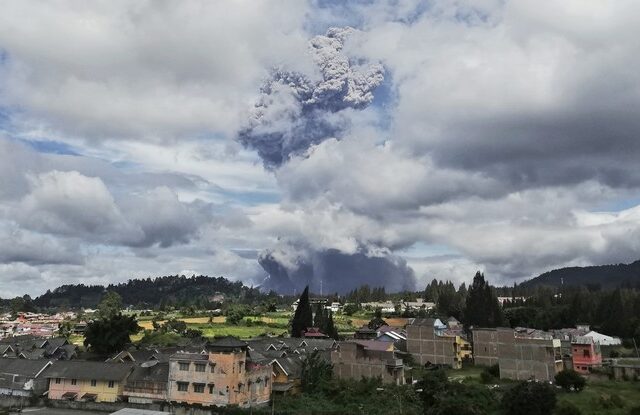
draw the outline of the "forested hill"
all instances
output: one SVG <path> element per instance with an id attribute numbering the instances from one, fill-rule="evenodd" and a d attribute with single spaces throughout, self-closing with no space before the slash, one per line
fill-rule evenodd
<path id="1" fill-rule="evenodd" d="M 537 277 L 522 283 L 521 286 L 528 288 L 541 285 L 554 286 L 580 286 L 599 287 L 605 289 L 609 289 L 623 286 L 632 287 L 640 287 L 640 260 L 629 264 L 624 264 L 563 268 L 546 272 Z"/>
<path id="2" fill-rule="evenodd" d="M 67 307 L 71 308 L 86 307 L 95 308 L 106 291 L 115 291 L 121 296 L 124 304 L 140 307 L 182 306 L 195 305 L 203 308 L 215 302 L 213 298 L 216 293 L 223 293 L 226 297 L 245 298 L 257 297 L 261 295 L 258 289 L 246 287 L 239 281 L 233 282 L 223 277 L 195 276 L 194 277 L 176 276 L 129 280 L 125 283 L 113 284 L 107 286 L 95 285 L 90 286 L 82 284 L 61 286 L 40 296 L 33 300 L 34 304 L 39 307 Z"/>

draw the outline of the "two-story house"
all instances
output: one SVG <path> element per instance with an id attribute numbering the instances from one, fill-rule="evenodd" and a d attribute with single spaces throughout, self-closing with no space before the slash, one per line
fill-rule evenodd
<path id="1" fill-rule="evenodd" d="M 114 363 L 72 360 L 70 361 L 57 361 L 45 372 L 45 376 L 49 381 L 49 390 L 48 395 L 49 399 L 86 401 L 105 402 L 115 402 L 122 399 L 126 379 L 133 369 L 133 365 L 126 363 Z"/>

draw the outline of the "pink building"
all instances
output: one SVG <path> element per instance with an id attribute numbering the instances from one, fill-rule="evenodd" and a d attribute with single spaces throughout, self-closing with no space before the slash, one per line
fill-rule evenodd
<path id="1" fill-rule="evenodd" d="M 599 343 L 595 342 L 592 337 L 582 336 L 575 336 L 571 342 L 572 360 L 574 371 L 581 373 L 589 373 L 590 367 L 599 366 L 602 364 L 602 356 Z"/>

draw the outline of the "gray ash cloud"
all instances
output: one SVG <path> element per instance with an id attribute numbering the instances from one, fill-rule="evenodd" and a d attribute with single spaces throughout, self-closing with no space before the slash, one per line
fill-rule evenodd
<path id="1" fill-rule="evenodd" d="M 264 285 L 264 289 L 272 289 L 282 293 L 299 292 L 308 284 L 313 292 L 319 292 L 321 280 L 324 293 L 345 293 L 364 284 L 374 287 L 384 286 L 388 292 L 396 292 L 404 290 L 414 290 L 416 282 L 414 272 L 407 264 L 405 260 L 387 251 L 373 254 L 364 249 L 354 253 L 345 253 L 336 249 L 310 250 L 290 245 L 273 249 L 266 250 L 259 256 L 259 263 L 269 275 Z"/>
<path id="2" fill-rule="evenodd" d="M 364 109 L 374 100 L 373 92 L 384 81 L 384 67 L 380 64 L 367 62 L 357 58 L 351 59 L 345 52 L 344 48 L 346 40 L 357 32 L 354 28 L 330 28 L 325 35 L 316 36 L 309 42 L 309 50 L 321 76 L 316 80 L 306 74 L 279 69 L 273 71 L 271 78 L 266 81 L 261 90 L 261 95 L 252 110 L 245 126 L 238 134 L 238 139 L 244 146 L 256 150 L 267 168 L 274 169 L 286 162 L 291 156 L 303 154 L 312 146 L 330 138 L 340 138 L 349 125 L 348 111 Z"/>

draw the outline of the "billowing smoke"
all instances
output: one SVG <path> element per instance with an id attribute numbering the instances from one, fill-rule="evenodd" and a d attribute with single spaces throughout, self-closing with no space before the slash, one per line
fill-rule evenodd
<path id="1" fill-rule="evenodd" d="M 345 48 L 348 40 L 358 33 L 354 28 L 330 28 L 324 35 L 314 37 L 309 43 L 310 54 L 318 69 L 316 74 L 307 74 L 281 69 L 275 70 L 261 89 L 261 94 L 251 112 L 245 127 L 238 133 L 238 139 L 244 146 L 256 150 L 267 169 L 276 169 L 287 162 L 292 156 L 303 155 L 313 146 L 331 138 L 341 139 L 348 131 L 354 112 L 366 108 L 374 99 L 374 91 L 384 81 L 384 69 L 382 65 L 349 55 Z M 308 284 L 313 292 L 320 292 L 320 283 L 324 292 L 345 292 L 364 284 L 377 287 L 383 286 L 390 291 L 413 289 L 415 284 L 414 274 L 403 259 L 392 254 L 390 250 L 361 243 L 357 250 L 348 252 L 329 246 L 317 247 L 304 240 L 294 238 L 262 253 L 259 258 L 259 263 L 269 275 L 263 287 L 285 293 L 299 292 Z"/>
<path id="2" fill-rule="evenodd" d="M 267 168 L 276 168 L 293 156 L 303 154 L 312 146 L 330 138 L 340 138 L 349 124 L 348 111 L 354 109 L 363 109 L 373 101 L 373 91 L 384 81 L 384 68 L 381 64 L 364 62 L 357 59 L 351 60 L 345 53 L 344 48 L 346 40 L 357 32 L 354 28 L 345 28 L 330 28 L 324 36 L 316 36 L 310 42 L 309 46 L 312 57 L 319 70 L 320 79 L 314 80 L 305 74 L 279 69 L 274 71 L 271 78 L 262 87 L 260 97 L 252 110 L 247 124 L 239 133 L 238 139 L 245 146 L 256 150 Z"/>
<path id="3" fill-rule="evenodd" d="M 345 293 L 364 284 L 374 287 L 384 286 L 388 292 L 394 292 L 415 289 L 415 278 L 413 270 L 407 265 L 405 260 L 392 254 L 386 248 L 373 253 L 364 248 L 355 253 L 345 253 L 335 249 L 328 249 L 317 251 L 286 245 L 276 249 L 266 250 L 259 256 L 259 262 L 269 275 L 264 285 L 265 289 L 273 289 L 282 293 L 300 292 L 307 284 L 314 293 L 320 292 L 321 284 L 323 293 Z"/>

